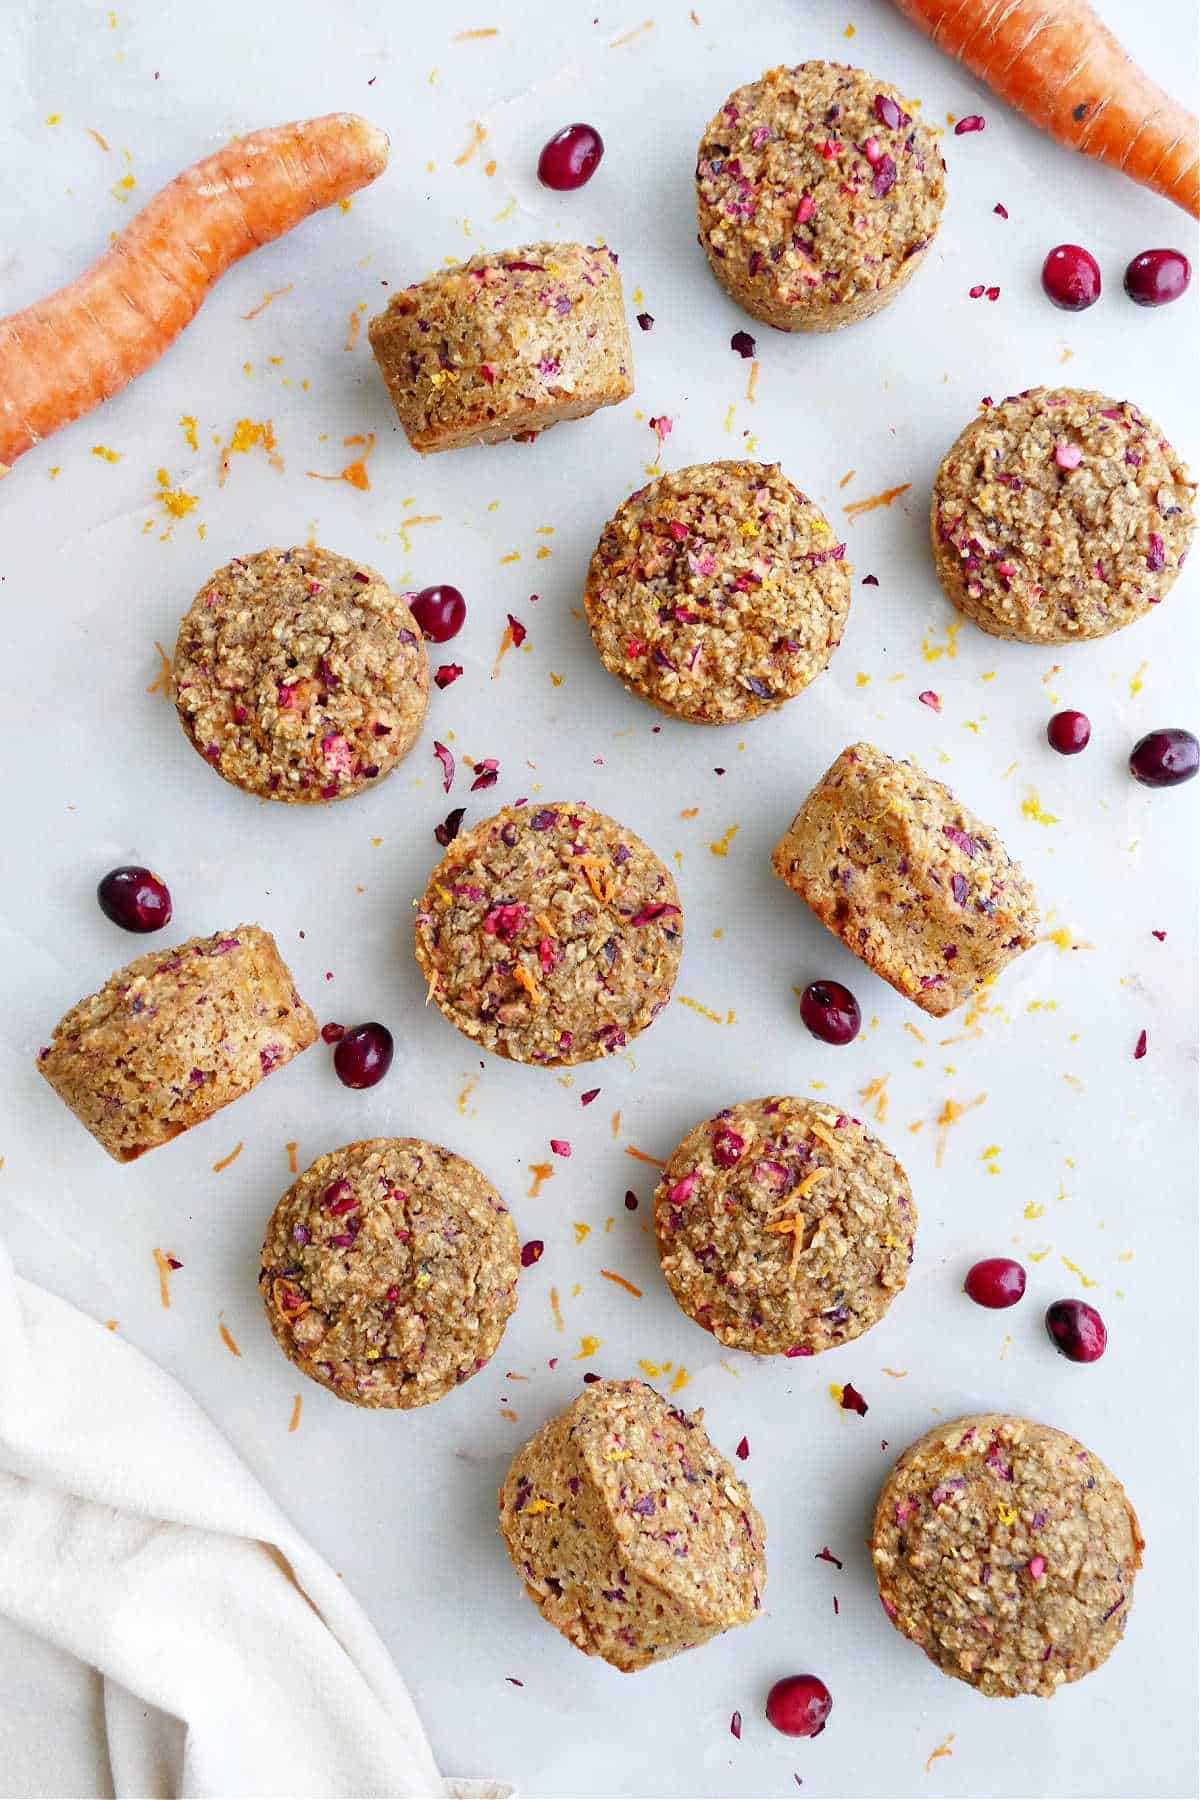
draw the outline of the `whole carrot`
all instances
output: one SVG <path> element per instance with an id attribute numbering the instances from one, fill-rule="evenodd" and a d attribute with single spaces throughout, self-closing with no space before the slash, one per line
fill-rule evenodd
<path id="1" fill-rule="evenodd" d="M 213 284 L 249 251 L 286 233 L 302 219 L 369 184 L 387 167 L 388 141 L 384 133 L 354 114 L 334 114 L 255 132 L 215 152 L 175 178 L 139 212 L 104 255 L 72 283 L 25 310 L 0 321 L 0 478 L 21 453 L 116 393 L 156 361 L 192 319 Z"/>
<path id="2" fill-rule="evenodd" d="M 1029 120 L 1060 143 L 1116 167 L 1142 185 L 1166 197 L 1196 217 L 1200 217 L 1200 127 L 1195 117 L 1167 94 L 1137 66 L 1085 0 L 893 0 L 907 18 Z"/>

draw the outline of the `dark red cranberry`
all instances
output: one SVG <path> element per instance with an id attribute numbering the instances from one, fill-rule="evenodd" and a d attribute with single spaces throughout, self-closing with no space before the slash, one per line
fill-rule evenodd
<path id="1" fill-rule="evenodd" d="M 1192 779 L 1200 769 L 1200 744 L 1192 733 L 1182 728 L 1161 728 L 1143 736 L 1135 745 L 1129 757 L 1129 771 L 1140 784 L 1152 787 L 1171 787 Z"/>
<path id="2" fill-rule="evenodd" d="M 1084 713 L 1073 710 L 1066 710 L 1053 715 L 1048 722 L 1046 731 L 1047 741 L 1054 750 L 1063 755 L 1074 755 L 1083 751 L 1090 740 L 1091 730 L 1090 721 Z"/>
<path id="3" fill-rule="evenodd" d="M 964 1284 L 964 1291 L 976 1304 L 989 1309 L 1004 1309 L 1016 1304 L 1024 1296 L 1026 1285 L 1026 1273 L 1022 1265 L 1013 1259 L 997 1257 L 981 1260 L 968 1271 Z"/>
<path id="4" fill-rule="evenodd" d="M 385 1076 L 392 1063 L 394 1048 L 392 1033 L 379 1022 L 369 1022 L 347 1030 L 337 1043 L 334 1053 L 334 1068 L 343 1085 L 356 1089 L 373 1087 Z"/>
<path id="5" fill-rule="evenodd" d="M 832 1706 L 832 1698 L 826 1685 L 815 1675 L 805 1674 L 785 1678 L 775 1683 L 768 1694 L 765 1710 L 768 1721 L 780 1732 L 791 1737 L 814 1737 L 824 1731 Z"/>
<path id="6" fill-rule="evenodd" d="M 537 172 L 541 184 L 555 191 L 575 190 L 586 184 L 594 174 L 604 154 L 603 140 L 593 127 L 585 123 L 575 123 L 561 130 L 545 144 L 539 156 Z"/>
<path id="7" fill-rule="evenodd" d="M 1095 258 L 1080 245 L 1062 244 L 1051 250 L 1044 261 L 1041 278 L 1044 291 L 1053 304 L 1064 310 L 1085 311 L 1099 299 L 1101 291 L 1101 273 Z"/>
<path id="8" fill-rule="evenodd" d="M 456 636 L 465 622 L 466 604 L 460 591 L 452 585 L 435 585 L 420 590 L 409 602 L 409 608 L 425 638 L 436 643 L 444 643 Z"/>
<path id="9" fill-rule="evenodd" d="M 150 933 L 168 925 L 172 916 L 172 902 L 166 884 L 149 869 L 139 866 L 120 866 L 109 871 L 97 885 L 97 898 L 101 909 L 109 920 L 126 931 L 137 933 Z"/>
<path id="10" fill-rule="evenodd" d="M 1064 1299 L 1055 1302 L 1046 1310 L 1045 1321 L 1047 1332 L 1058 1351 L 1074 1363 L 1093 1363 L 1103 1355 L 1107 1344 L 1107 1331 L 1099 1312 L 1084 1300 Z"/>
<path id="11" fill-rule="evenodd" d="M 802 1021 L 812 1035 L 829 1044 L 839 1046 L 847 1044 L 857 1036 L 861 1023 L 861 1014 L 857 1001 L 849 989 L 836 981 L 810 983 L 801 995 L 800 1008 Z"/>
<path id="12" fill-rule="evenodd" d="M 321 1027 L 321 1037 L 326 1044 L 336 1044 L 344 1037 L 346 1028 L 338 1022 L 330 1021 Z"/>
<path id="13" fill-rule="evenodd" d="M 1129 262 L 1124 275 L 1125 292 L 1132 301 L 1140 306 L 1155 307 L 1170 303 L 1182 296 L 1190 281 L 1190 265 L 1187 257 L 1180 251 L 1161 248 L 1142 252 Z"/>

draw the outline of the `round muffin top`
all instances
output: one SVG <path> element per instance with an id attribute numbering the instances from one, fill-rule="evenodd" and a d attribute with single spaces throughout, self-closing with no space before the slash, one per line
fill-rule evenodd
<path id="1" fill-rule="evenodd" d="M 1136 620 L 1163 598 L 1177 576 L 1192 536 L 1195 483 L 1161 430 L 1130 403 L 1087 390 L 1038 388 L 988 406 L 961 434 L 940 465 L 934 488 L 930 527 L 938 572 L 951 599 L 984 629 L 1032 643 L 1057 643 L 1102 636 Z"/>
<path id="2" fill-rule="evenodd" d="M 431 876 L 416 917 L 416 955 L 440 1010 L 459 1030 L 493 1052 L 517 1061 L 549 1065 L 585 1062 L 619 1049 L 651 1023 L 670 996 L 682 950 L 682 916 L 674 881 L 663 863 L 637 836 L 606 815 L 578 801 L 509 807 L 457 838 Z"/>
<path id="3" fill-rule="evenodd" d="M 882 1602 L 892 1622 L 943 1670 L 990 1695 L 1051 1694 L 1103 1663 L 1123 1633 L 1143 1545 L 1135 1515 L 1121 1485 L 1102 1462 L 1073 1438 L 1045 1424 L 1001 1415 L 981 1415 L 939 1425 L 904 1452 L 881 1489 L 875 1517 L 871 1548 Z"/>
<path id="4" fill-rule="evenodd" d="M 696 174 L 701 237 L 722 262 L 724 282 L 772 313 L 783 309 L 822 312 L 889 285 L 936 233 L 945 197 L 944 164 L 930 131 L 911 116 L 913 106 L 894 87 L 860 70 L 813 60 L 793 68 L 776 68 L 736 90 L 707 125 L 699 150 Z"/>
<path id="5" fill-rule="evenodd" d="M 291 1363 L 339 1397 L 362 1406 L 412 1408 L 438 1399 L 482 1369 L 498 1346 L 517 1299 L 519 1244 L 513 1221 L 495 1189 L 473 1165 L 447 1149 L 415 1139 L 381 1139 L 355 1143 L 321 1157 L 297 1179 L 275 1208 L 264 1238 L 260 1284 L 272 1332 Z"/>
<path id="6" fill-rule="evenodd" d="M 584 596 L 590 630 L 604 665 L 634 691 L 666 712 L 694 723 L 739 723 L 786 702 L 823 671 L 841 638 L 850 605 L 850 566 L 824 515 L 774 465 L 724 460 L 667 473 L 630 496 L 606 527 L 591 561 Z"/>
<path id="7" fill-rule="evenodd" d="M 654 1197 L 655 1233 L 664 1275 L 680 1308 L 725 1345 L 763 1354 L 809 1355 L 854 1339 L 878 1321 L 907 1281 L 917 1215 L 906 1175 L 893 1156 L 858 1122 L 828 1106 L 798 1098 L 772 1097 L 742 1102 L 697 1125 L 672 1153 Z"/>
<path id="8" fill-rule="evenodd" d="M 181 623 L 173 666 L 175 701 L 182 724 L 198 752 L 230 783 L 265 799 L 308 803 L 347 798 L 391 771 L 413 745 L 424 717 L 430 683 L 423 638 L 407 606 L 375 570 L 313 545 L 285 550 L 270 548 L 228 564 L 205 583 Z"/>

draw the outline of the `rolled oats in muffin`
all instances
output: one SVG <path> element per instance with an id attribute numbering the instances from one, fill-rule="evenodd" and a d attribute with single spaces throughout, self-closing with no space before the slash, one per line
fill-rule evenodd
<path id="1" fill-rule="evenodd" d="M 677 718 L 704 724 L 741 723 L 790 699 L 823 671 L 842 637 L 850 604 L 850 565 L 823 513 L 784 476 L 777 465 L 727 460 L 686 468 L 659 477 L 629 497 L 606 527 L 591 561 L 584 596 L 589 628 L 603 663 L 631 690 Z"/>
<path id="2" fill-rule="evenodd" d="M 112 975 L 99 992 L 79 1001 L 55 1027 L 50 1045 L 40 1050 L 37 1067 L 78 1119 L 116 1160 L 127 1163 L 207 1119 L 316 1041 L 317 1027 L 312 1012 L 300 998 L 271 934 L 256 925 L 241 925 L 228 932 L 149 952 Z"/>
<path id="3" fill-rule="evenodd" d="M 439 1399 L 482 1369 L 495 1351 L 516 1304 L 520 1253 L 515 1225 L 496 1189 L 471 1163 L 447 1149 L 412 1138 L 380 1138 L 352 1144 L 317 1159 L 280 1199 L 266 1230 L 259 1281 L 272 1333 L 290 1363 L 344 1401 L 372 1408 L 413 1408 Z"/>
<path id="4" fill-rule="evenodd" d="M 696 166 L 700 239 L 717 280 L 735 302 L 765 324 L 789 331 L 833 331 L 881 310 L 910 279 L 938 230 L 945 197 L 945 165 L 932 133 L 912 116 L 916 104 L 870 74 L 838 64 L 812 60 L 793 68 L 776 68 L 734 91 L 705 129 Z"/>
<path id="5" fill-rule="evenodd" d="M 952 1012 L 1036 940 L 1037 900 L 1019 865 L 1010 858 L 994 830 L 959 803 L 949 789 L 911 762 L 897 761 L 870 744 L 859 743 L 845 749 L 813 789 L 772 853 L 773 870 L 866 965 L 928 1013 L 939 1016 Z"/>
<path id="6" fill-rule="evenodd" d="M 1089 390 L 1037 388 L 986 407 L 962 432 L 938 468 L 929 525 L 936 573 L 947 595 L 959 610 L 991 635 L 1031 643 L 1056 644 L 1104 636 L 1142 617 L 1167 595 L 1185 559 L 1193 531 L 1195 482 L 1159 427 L 1131 404 Z"/>
<path id="7" fill-rule="evenodd" d="M 1049 1696 L 1103 1664 L 1123 1634 L 1144 1546 L 1136 1516 L 1120 1483 L 1097 1457 L 1064 1432 L 1030 1420 L 991 1413 L 937 1425 L 901 1455 L 879 1494 L 871 1548 L 881 1600 L 895 1627 L 921 1647 L 938 1668 L 990 1696 Z"/>
<path id="8" fill-rule="evenodd" d="M 629 1673 L 665 1659 L 758 1616 L 765 1579 L 765 1528 L 740 1478 L 707 1438 L 700 1411 L 689 1417 L 640 1380 L 591 1382 L 566 1410 L 548 1422 L 514 1458 L 499 1494 L 500 1531 L 529 1596 L 551 1624 L 581 1650 Z"/>
<path id="9" fill-rule="evenodd" d="M 588 1061 L 621 1049 L 652 1022 L 670 997 L 682 949 L 682 915 L 673 878 L 652 850 L 613 819 L 579 801 L 511 806 L 456 838 L 431 876 L 416 917 L 416 955 L 439 1009 L 459 1030 L 493 1053 L 521 1062 L 556 1065 Z"/>
<path id="10" fill-rule="evenodd" d="M 655 1195 L 654 1220 L 659 1256 L 668 1285 L 683 1311 L 724 1345 L 760 1354 L 810 1355 L 858 1337 L 880 1320 L 907 1280 L 917 1216 L 906 1174 L 889 1151 L 858 1122 L 828 1105 L 791 1096 L 742 1102 L 697 1125 L 671 1154 Z"/>
<path id="11" fill-rule="evenodd" d="M 540 243 L 500 252 L 480 254 L 393 295 L 385 311 L 370 321 L 368 339 L 411 447 L 425 453 L 536 435 L 560 421 L 579 418 L 626 398 L 633 392 L 632 360 L 616 254 L 605 247 Z"/>
<path id="12" fill-rule="evenodd" d="M 269 548 L 219 569 L 197 595 L 180 626 L 173 666 L 174 697 L 181 724 L 197 751 L 225 780 L 257 797 L 288 802 L 320 803 L 353 795 L 390 773 L 411 748 L 422 726 L 430 683 L 424 641 L 409 608 L 374 569 L 312 545 L 287 549 Z"/>

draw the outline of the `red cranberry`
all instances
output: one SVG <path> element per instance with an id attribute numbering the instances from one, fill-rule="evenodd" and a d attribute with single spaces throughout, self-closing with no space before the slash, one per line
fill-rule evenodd
<path id="1" fill-rule="evenodd" d="M 805 1674 L 785 1678 L 775 1683 L 768 1694 L 765 1710 L 768 1721 L 781 1733 L 794 1737 L 814 1737 L 824 1731 L 832 1706 L 832 1698 L 826 1685 L 815 1675 Z"/>
<path id="2" fill-rule="evenodd" d="M 1023 1297 L 1026 1286 L 1026 1273 L 1022 1265 L 1013 1259 L 997 1257 L 981 1260 L 968 1271 L 964 1284 L 964 1291 L 976 1304 L 989 1309 L 1004 1309 L 1016 1304 Z"/>
<path id="3" fill-rule="evenodd" d="M 354 1089 L 364 1089 L 376 1085 L 386 1074 L 392 1063 L 394 1048 L 392 1033 L 379 1022 L 368 1022 L 346 1031 L 336 1045 L 333 1058 L 335 1071 L 344 1085 Z"/>
<path id="4" fill-rule="evenodd" d="M 408 603 L 413 616 L 426 639 L 438 643 L 444 643 L 456 636 L 465 622 L 466 604 L 460 591 L 452 585 L 435 585 L 420 590 Z"/>
<path id="5" fill-rule="evenodd" d="M 166 884 L 149 869 L 139 866 L 120 866 L 108 872 L 97 886 L 97 898 L 101 909 L 109 920 L 126 931 L 137 933 L 149 933 L 162 928 L 170 922 L 172 915 L 172 902 Z"/>
<path id="6" fill-rule="evenodd" d="M 1140 306 L 1155 307 L 1170 303 L 1182 296 L 1190 281 L 1190 263 L 1182 252 L 1171 249 L 1153 249 L 1141 253 L 1130 261 L 1124 275 L 1125 292 L 1132 301 Z"/>
<path id="7" fill-rule="evenodd" d="M 340 1041 L 345 1034 L 346 1028 L 338 1022 L 330 1021 L 321 1027 L 321 1037 L 326 1044 L 335 1044 Z"/>
<path id="8" fill-rule="evenodd" d="M 806 987 L 801 997 L 800 1008 L 802 1021 L 812 1035 L 829 1044 L 839 1046 L 847 1044 L 857 1036 L 861 1023 L 860 1009 L 853 993 L 839 982 L 814 982 Z"/>
<path id="9" fill-rule="evenodd" d="M 1093 1363 L 1103 1355 L 1107 1344 L 1107 1331 L 1099 1312 L 1084 1300 L 1064 1299 L 1052 1304 L 1046 1311 L 1045 1322 L 1047 1331 L 1058 1352 L 1073 1362 Z"/>
<path id="10" fill-rule="evenodd" d="M 604 154 L 603 140 L 593 127 L 585 123 L 575 123 L 561 130 L 545 144 L 539 156 L 537 172 L 541 184 L 555 191 L 575 190 L 586 184 L 594 174 Z"/>
<path id="11" fill-rule="evenodd" d="M 1151 787 L 1171 787 L 1192 779 L 1200 769 L 1200 744 L 1192 733 L 1182 728 L 1161 728 L 1142 737 L 1135 745 L 1129 759 L 1129 771 L 1140 784 Z"/>
<path id="12" fill-rule="evenodd" d="M 1101 294 L 1101 274 L 1097 262 L 1087 250 L 1075 244 L 1062 244 L 1051 250 L 1044 261 L 1041 278 L 1044 291 L 1053 304 L 1064 310 L 1082 311 L 1094 304 Z"/>
<path id="13" fill-rule="evenodd" d="M 1048 722 L 1046 731 L 1047 741 L 1054 750 L 1063 755 L 1074 755 L 1083 751 L 1090 740 L 1091 730 L 1090 721 L 1084 713 L 1073 710 L 1066 710 L 1053 715 Z"/>

